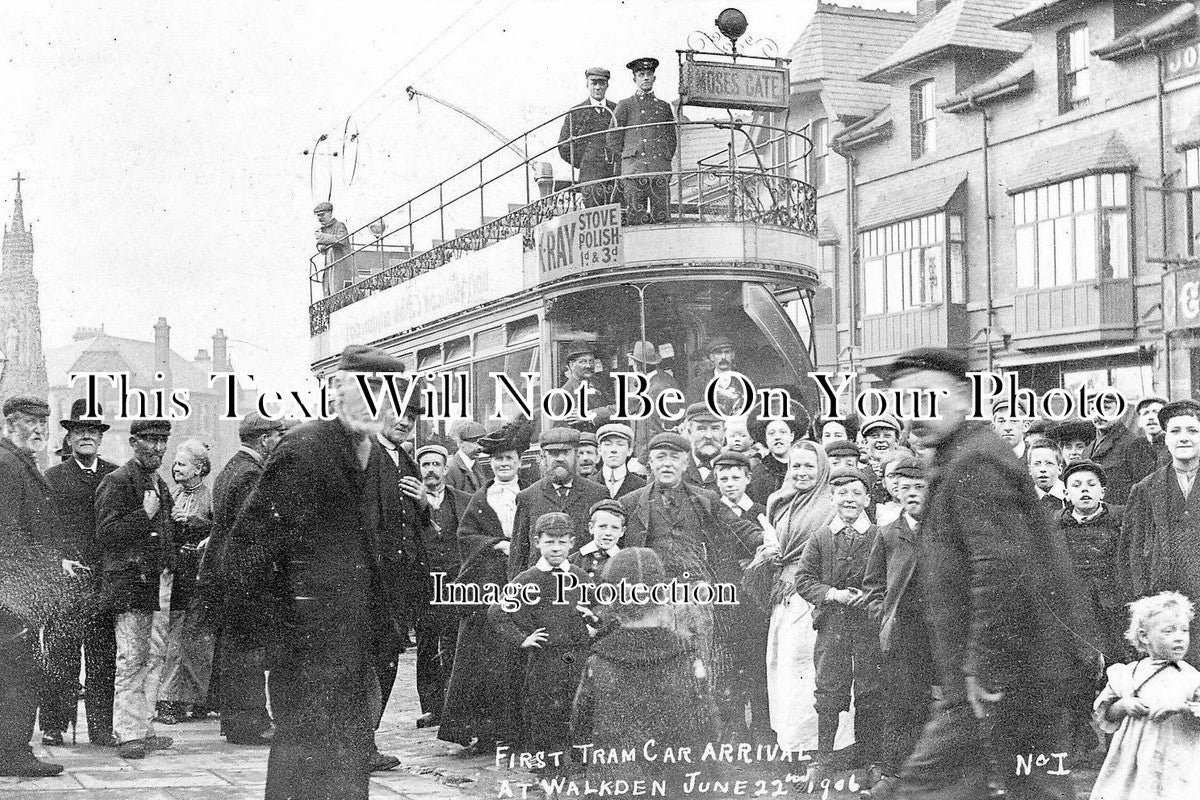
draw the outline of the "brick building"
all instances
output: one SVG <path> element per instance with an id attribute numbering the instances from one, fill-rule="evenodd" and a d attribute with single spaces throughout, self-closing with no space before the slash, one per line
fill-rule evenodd
<path id="1" fill-rule="evenodd" d="M 915 16 L 822 4 L 792 49 L 791 125 L 810 134 L 815 147 L 801 169 L 817 187 L 827 313 L 817 318 L 819 364 L 869 372 L 910 347 L 969 345 L 977 368 L 1018 370 L 1022 384 L 1039 391 L 1059 386 L 1111 384 L 1132 397 L 1155 391 L 1200 396 L 1200 306 L 1199 215 L 1200 153 L 1200 27 L 1193 3 L 1122 0 L 919 0 Z"/>

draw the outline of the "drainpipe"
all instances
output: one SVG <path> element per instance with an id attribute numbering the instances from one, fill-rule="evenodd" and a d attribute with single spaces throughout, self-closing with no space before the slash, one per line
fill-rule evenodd
<path id="1" fill-rule="evenodd" d="M 845 176 L 846 222 L 849 301 L 847 312 L 849 323 L 849 344 L 851 348 L 851 360 L 853 360 L 853 349 L 858 343 L 858 322 L 857 315 L 859 287 L 857 277 L 856 263 L 858 251 L 854 226 L 855 221 L 854 158 L 848 150 L 843 155 L 846 165 Z"/>
<path id="2" fill-rule="evenodd" d="M 1156 88 L 1158 151 L 1160 185 L 1163 190 L 1160 194 L 1161 202 L 1161 243 L 1162 253 L 1166 255 L 1168 247 L 1167 219 L 1168 215 L 1168 203 L 1166 191 L 1167 177 L 1165 147 L 1165 122 L 1163 64 L 1161 52 L 1156 55 L 1155 61 L 1157 74 Z M 1171 370 L 1170 333 L 1165 329 L 1167 299 L 1164 294 L 1161 298 L 1161 313 L 1163 321 L 1162 330 L 1165 389 L 1164 394 L 1170 396 L 1172 383 Z M 1144 51 L 1148 45 L 1144 39 L 1141 43 Z M 1163 271 L 1164 275 L 1168 265 L 1164 264 Z M 1160 278 L 1160 291 L 1164 285 Z"/>
<path id="3" fill-rule="evenodd" d="M 991 188 L 989 158 L 989 118 L 986 110 L 972 98 L 971 107 L 978 108 L 982 117 L 982 146 L 985 228 L 986 321 L 987 333 L 987 368 L 990 373 L 994 368 L 993 338 L 994 324 L 993 259 L 992 245 L 993 235 L 993 218 L 990 194 Z M 967 257 L 964 251 L 963 258 L 964 263 Z M 964 250 L 966 244 L 964 235 Z"/>

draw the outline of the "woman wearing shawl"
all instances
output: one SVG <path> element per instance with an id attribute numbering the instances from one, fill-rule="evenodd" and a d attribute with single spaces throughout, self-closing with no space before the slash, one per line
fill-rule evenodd
<path id="1" fill-rule="evenodd" d="M 777 541 L 771 541 L 770 533 L 747 571 L 747 587 L 769 607 L 771 615 L 767 654 L 767 681 L 771 723 L 782 749 L 793 752 L 816 749 L 817 740 L 817 717 L 814 705 L 815 673 L 813 655 L 816 633 L 812 623 L 812 605 L 795 592 L 795 585 L 801 553 L 810 536 L 833 519 L 835 512 L 830 497 L 829 484 L 830 466 L 822 448 L 810 440 L 796 441 L 789 452 L 788 467 L 783 486 L 767 500 L 767 517 L 776 533 Z M 836 747 L 840 748 L 852 743 L 852 714 L 846 712 L 841 719 Z"/>

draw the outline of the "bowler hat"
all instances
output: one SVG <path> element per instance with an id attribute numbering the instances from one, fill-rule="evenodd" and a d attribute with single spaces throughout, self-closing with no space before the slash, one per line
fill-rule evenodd
<path id="1" fill-rule="evenodd" d="M 404 372 L 405 366 L 400 360 L 380 348 L 367 345 L 352 344 L 347 346 L 342 352 L 336 368 L 341 371 L 364 373 L 399 373 Z"/>
<path id="2" fill-rule="evenodd" d="M 968 357 L 965 351 L 957 349 L 927 347 L 912 350 L 898 357 L 886 371 L 888 381 L 893 380 L 906 373 L 917 371 L 937 371 L 949 374 L 960 380 L 965 380 L 968 364 Z"/>
<path id="3" fill-rule="evenodd" d="M 1048 437 L 1062 445 L 1072 441 L 1093 442 L 1096 437 L 1096 431 L 1093 423 L 1086 420 L 1066 420 L 1052 427 L 1048 432 Z"/>
<path id="4" fill-rule="evenodd" d="M 318 214 L 322 212 L 333 212 L 333 205 L 329 202 L 321 202 L 316 205 L 313 210 L 313 214 Z"/>
<path id="5" fill-rule="evenodd" d="M 152 419 L 139 419 L 133 421 L 130 426 L 130 434 L 134 436 L 149 437 L 154 437 L 156 436 L 165 438 L 169 436 L 171 429 L 171 424 L 168 420 Z"/>
<path id="6" fill-rule="evenodd" d="M 718 467 L 744 467 L 748 470 L 753 468 L 749 457 L 740 452 L 729 450 L 724 450 L 713 459 L 711 464 L 714 469 Z"/>
<path id="7" fill-rule="evenodd" d="M 585 70 L 585 78 L 599 78 L 605 80 L 610 80 L 611 74 L 608 69 L 601 67 L 592 67 Z"/>
<path id="8" fill-rule="evenodd" d="M 86 414 L 88 405 L 86 398 L 80 398 L 73 401 L 70 412 L 70 419 L 60 420 L 60 425 L 69 431 L 78 428 L 92 428 L 102 432 L 107 430 L 111 427 L 102 421 L 103 407 L 97 403 L 95 417 L 91 419 L 81 419 Z"/>
<path id="9" fill-rule="evenodd" d="M 660 63 L 658 59 L 651 57 L 641 57 L 633 60 L 626 65 L 628 69 L 634 72 L 645 70 L 656 70 Z"/>
<path id="10" fill-rule="evenodd" d="M 286 428 L 282 420 L 275 420 L 269 419 L 256 411 L 249 411 L 239 424 L 238 433 L 240 439 L 245 439 L 259 434 L 277 430 L 285 432 Z"/>
<path id="11" fill-rule="evenodd" d="M 1094 473 L 1102 487 L 1107 487 L 1107 476 L 1105 470 L 1100 464 L 1090 461 L 1080 461 L 1071 464 L 1064 469 L 1061 476 L 1061 480 L 1065 484 L 1068 478 L 1074 473 L 1085 471 Z"/>
<path id="12" fill-rule="evenodd" d="M 663 449 L 686 453 L 690 452 L 690 444 L 686 438 L 677 433 L 669 431 L 664 431 L 651 438 L 647 447 L 647 452 L 659 449 Z"/>
<path id="13" fill-rule="evenodd" d="M 539 439 L 539 443 L 542 450 L 552 449 L 572 449 L 577 447 L 580 441 L 580 431 L 567 427 L 553 427 L 542 433 Z"/>
<path id="14" fill-rule="evenodd" d="M 49 416 L 50 411 L 48 403 L 41 399 L 27 396 L 16 396 L 8 399 L 4 402 L 2 410 L 4 416 L 7 417 L 15 413 L 22 413 L 34 417 L 45 418 Z"/>
<path id="15" fill-rule="evenodd" d="M 657 364 L 661 362 L 661 357 L 656 346 L 650 341 L 641 340 L 634 343 L 628 357 L 642 364 L 651 365 Z"/>
<path id="16" fill-rule="evenodd" d="M 631 427 L 627 425 L 619 423 L 609 423 L 600 427 L 596 434 L 597 441 L 600 442 L 607 438 L 615 436 L 624 439 L 632 444 L 634 440 L 634 433 Z"/>
<path id="17" fill-rule="evenodd" d="M 859 447 L 855 442 L 848 440 L 832 440 L 823 447 L 828 458 L 847 456 L 860 457 L 861 451 Z"/>

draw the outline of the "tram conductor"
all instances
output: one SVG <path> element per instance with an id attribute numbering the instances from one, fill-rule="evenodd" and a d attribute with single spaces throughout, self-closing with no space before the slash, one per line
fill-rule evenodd
<path id="1" fill-rule="evenodd" d="M 606 99 L 611 71 L 600 67 L 592 67 L 585 71 L 588 89 L 588 98 L 573 107 L 564 118 L 560 133 L 558 150 L 562 158 L 578 171 L 578 183 L 582 185 L 582 195 L 585 208 L 611 203 L 615 163 L 606 146 L 606 133 L 613 125 L 616 104 Z"/>
<path id="2" fill-rule="evenodd" d="M 669 103 L 655 97 L 653 90 L 659 60 L 647 56 L 630 62 L 626 66 L 632 71 L 637 90 L 633 96 L 623 99 L 616 105 L 615 114 L 616 127 L 608 133 L 607 145 L 614 158 L 620 157 L 623 195 L 629 224 L 664 222 L 667 218 L 669 197 L 669 173 L 677 145 L 674 114 Z"/>

